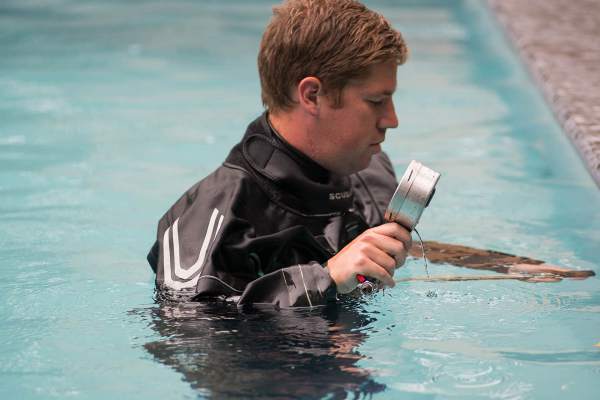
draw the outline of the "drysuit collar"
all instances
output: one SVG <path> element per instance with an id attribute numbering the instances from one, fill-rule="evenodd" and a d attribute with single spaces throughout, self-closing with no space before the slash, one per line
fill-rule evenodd
<path id="1" fill-rule="evenodd" d="M 351 208 L 353 203 L 353 196 L 349 177 L 339 176 L 330 172 L 290 145 L 273 130 L 268 122 L 266 112 L 249 125 L 241 143 L 236 146 L 226 161 L 233 164 L 240 164 L 251 173 L 274 200 L 303 214 L 338 214 Z"/>

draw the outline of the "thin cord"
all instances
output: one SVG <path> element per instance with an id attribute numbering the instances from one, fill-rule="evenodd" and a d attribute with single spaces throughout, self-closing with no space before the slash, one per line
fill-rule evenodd
<path id="1" fill-rule="evenodd" d="M 418 231 L 415 226 L 414 230 L 416 233 L 419 239 L 421 246 L 422 251 L 422 255 L 424 262 L 427 278 L 429 278 L 428 267 L 427 258 L 426 260 L 424 244 Z"/>

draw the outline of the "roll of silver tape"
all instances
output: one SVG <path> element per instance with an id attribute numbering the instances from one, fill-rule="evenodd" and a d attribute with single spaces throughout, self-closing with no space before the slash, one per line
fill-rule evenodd
<path id="1" fill-rule="evenodd" d="M 390 222 L 396 222 L 408 229 L 412 231 L 417 224 L 423 211 L 428 205 L 435 191 L 435 187 L 441 174 L 414 160 L 409 165 L 402 178 L 391 200 L 385 213 L 385 219 Z"/>

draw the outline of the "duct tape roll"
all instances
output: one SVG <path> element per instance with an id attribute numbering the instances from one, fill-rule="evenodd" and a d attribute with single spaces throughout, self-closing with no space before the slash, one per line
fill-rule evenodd
<path id="1" fill-rule="evenodd" d="M 412 160 L 402 178 L 385 212 L 385 219 L 390 222 L 396 222 L 403 226 L 411 231 L 415 228 L 424 210 L 429 204 L 435 192 L 435 187 L 440 177 L 439 173 L 425 166 L 418 161 Z"/>
<path id="2" fill-rule="evenodd" d="M 402 178 L 386 210 L 384 217 L 388 222 L 395 222 L 403 226 L 410 231 L 414 230 L 421 216 L 423 211 L 429 204 L 435 192 L 435 187 L 440 177 L 440 173 L 433 170 L 414 160 L 409 165 Z M 359 274 L 357 275 L 358 287 L 363 293 L 372 293 L 378 285 L 372 279 Z M 423 243 L 421 242 L 426 271 L 427 273 L 427 262 L 425 258 Z"/>

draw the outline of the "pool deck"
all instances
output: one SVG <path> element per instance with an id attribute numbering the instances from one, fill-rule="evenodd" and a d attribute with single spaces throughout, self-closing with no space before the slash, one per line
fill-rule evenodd
<path id="1" fill-rule="evenodd" d="M 596 183 L 600 188 L 600 0 L 487 0 L 537 82 L 541 87 L 558 120 L 576 148 Z"/>

